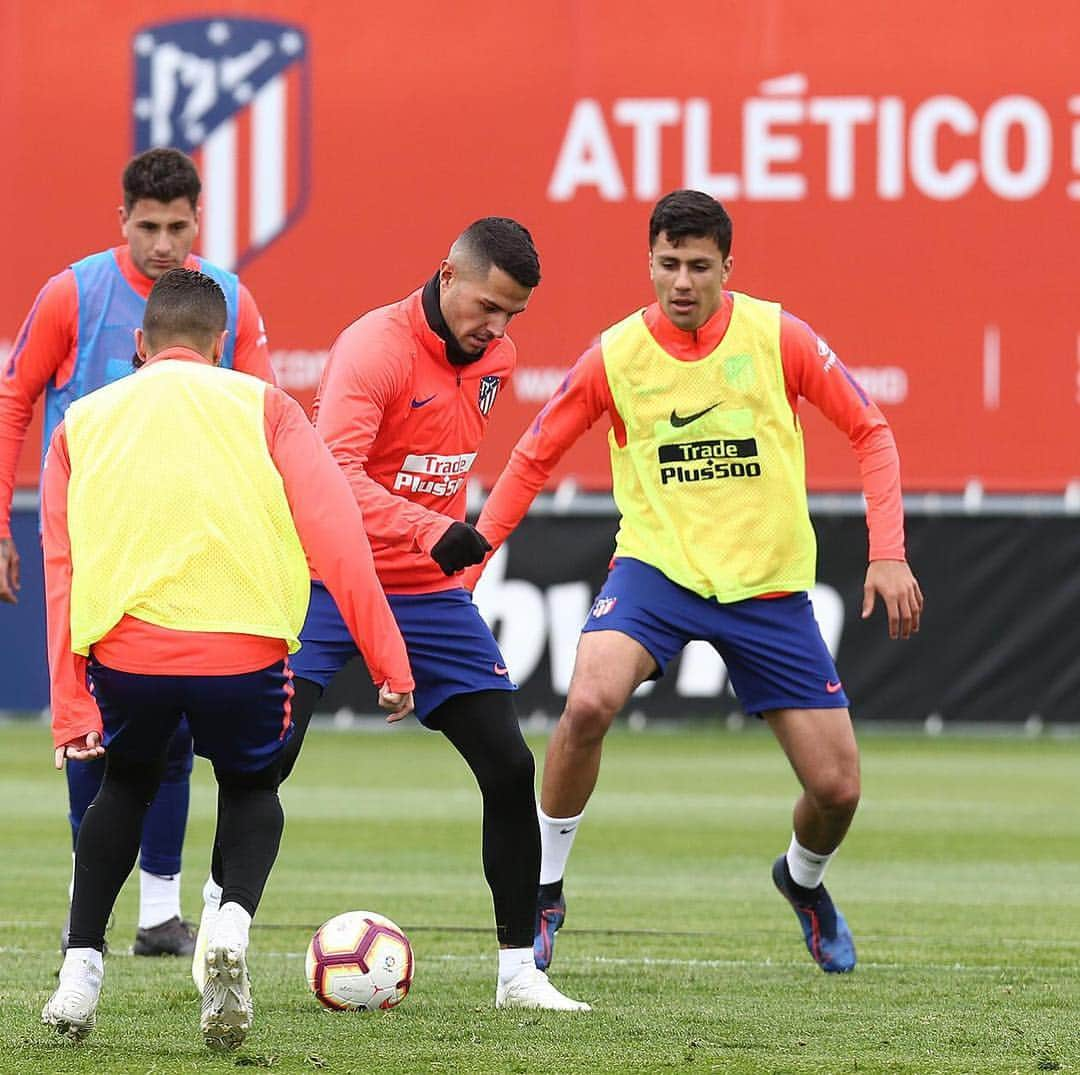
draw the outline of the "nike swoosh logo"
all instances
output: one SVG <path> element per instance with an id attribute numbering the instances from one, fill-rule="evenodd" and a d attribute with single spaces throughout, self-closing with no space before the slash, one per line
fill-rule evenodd
<path id="1" fill-rule="evenodd" d="M 508 668 L 497 663 L 493 665 L 493 670 L 495 674 L 501 676 L 508 675 Z"/>
<path id="2" fill-rule="evenodd" d="M 827 681 L 825 685 L 826 691 L 831 694 L 837 694 L 842 688 L 842 683 L 839 681 Z"/>
<path id="3" fill-rule="evenodd" d="M 414 398 L 411 401 L 411 408 L 416 409 L 422 407 L 431 402 L 438 395 L 436 393 L 422 400 L 418 400 Z"/>
<path id="4" fill-rule="evenodd" d="M 574 832 L 577 826 L 572 826 L 572 827 L 560 829 L 560 834 L 565 835 Z"/>
<path id="5" fill-rule="evenodd" d="M 674 409 L 670 417 L 670 423 L 673 427 L 678 428 L 685 426 L 699 419 L 720 404 L 715 402 L 714 404 L 694 414 L 686 416 L 679 416 Z"/>

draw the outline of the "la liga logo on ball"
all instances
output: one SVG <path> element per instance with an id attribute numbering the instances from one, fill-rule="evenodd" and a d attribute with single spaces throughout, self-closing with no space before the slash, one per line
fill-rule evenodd
<path id="1" fill-rule="evenodd" d="M 327 1008 L 345 1011 L 371 1011 L 395 1007 L 407 996 L 413 978 L 414 960 L 411 945 L 405 933 L 391 920 L 374 912 L 354 911 L 338 915 L 326 922 L 315 932 L 308 947 L 305 964 L 308 984 L 318 1000 Z"/>

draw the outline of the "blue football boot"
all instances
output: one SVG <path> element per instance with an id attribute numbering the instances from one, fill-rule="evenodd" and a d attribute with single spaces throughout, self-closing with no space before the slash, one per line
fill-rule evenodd
<path id="1" fill-rule="evenodd" d="M 544 896 L 542 885 L 538 896 L 535 922 L 534 949 L 535 964 L 538 969 L 546 971 L 552 961 L 555 935 L 565 920 L 566 908 L 565 897 L 561 894 L 556 898 Z"/>
<path id="2" fill-rule="evenodd" d="M 777 888 L 793 907 L 801 926 L 808 951 L 823 971 L 830 973 L 848 973 L 856 966 L 856 954 L 852 934 L 842 914 L 835 906 L 823 884 L 812 890 L 795 885 L 790 875 L 785 856 L 781 854 L 772 867 L 772 878 Z"/>

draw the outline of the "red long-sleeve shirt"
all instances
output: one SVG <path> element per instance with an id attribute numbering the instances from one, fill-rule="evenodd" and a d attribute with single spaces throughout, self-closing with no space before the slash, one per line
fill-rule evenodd
<path id="1" fill-rule="evenodd" d="M 72 376 L 78 352 L 78 292 L 74 271 L 69 268 L 52 277 L 40 291 L 17 336 L 15 344 L 0 373 L 0 539 L 10 538 L 10 513 L 17 465 L 35 404 L 50 382 L 61 388 Z M 252 374 L 271 384 L 275 383 L 263 320 L 249 291 L 241 284 L 238 289 L 236 336 L 233 365 L 238 371 Z M 155 281 L 143 274 L 134 263 L 126 245 L 111 250 L 126 281 L 144 299 L 148 297 Z M 185 261 L 185 268 L 198 269 L 198 261 L 192 256 Z"/>
<path id="2" fill-rule="evenodd" d="M 347 482 L 300 406 L 280 389 L 269 387 L 264 396 L 264 430 L 270 455 L 281 477 L 296 529 L 311 566 L 327 584 L 376 684 L 388 683 L 394 692 L 412 691 L 414 684 L 402 638 L 376 577 L 373 559 L 364 535 L 363 518 Z M 86 684 L 86 658 L 72 652 L 70 630 L 71 549 L 67 525 L 67 490 L 71 468 L 63 422 L 54 430 L 44 471 L 42 513 L 54 743 L 59 746 L 101 729 L 101 717 Z M 91 649 L 97 661 L 117 670 L 148 675 L 230 675 L 258 670 L 281 660 L 288 651 L 284 640 L 251 635 L 179 631 L 160 627 L 127 615 Z M 202 356 L 185 348 L 169 348 L 148 360 L 207 361 Z"/>
<path id="3" fill-rule="evenodd" d="M 432 593 L 461 585 L 461 576 L 447 578 L 428 554 L 453 522 L 465 519 L 466 479 L 480 445 L 496 395 L 513 371 L 517 351 L 508 336 L 494 341 L 477 361 L 455 367 L 448 358 L 446 343 L 427 322 L 421 289 L 399 302 L 367 313 L 343 331 L 331 349 L 315 405 L 315 425 L 342 468 L 361 507 L 379 578 L 388 593 Z"/>
<path id="4" fill-rule="evenodd" d="M 903 514 L 898 456 L 893 435 L 884 416 L 835 356 L 808 325 L 784 311 L 781 318 L 780 345 L 787 397 L 795 416 L 800 398 L 808 400 L 848 437 L 858 461 L 867 505 L 870 559 L 904 559 Z M 484 506 L 477 528 L 496 549 L 519 523 L 561 457 L 594 422 L 607 414 L 619 445 L 626 444 L 625 426 L 611 395 L 600 345 L 595 343 L 578 359 L 560 386 L 518 442 Z M 655 303 L 644 311 L 645 324 L 658 343 L 673 357 L 687 362 L 702 359 L 714 351 L 729 327 L 734 299 L 726 292 L 716 313 L 694 333 L 677 328 Z M 464 584 L 474 586 L 481 568 L 468 569 Z"/>

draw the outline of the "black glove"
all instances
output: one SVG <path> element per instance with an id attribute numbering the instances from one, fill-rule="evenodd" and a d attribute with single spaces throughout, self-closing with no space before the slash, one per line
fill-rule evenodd
<path id="1" fill-rule="evenodd" d="M 491 549 L 490 543 L 472 525 L 462 522 L 453 522 L 431 550 L 431 556 L 447 577 L 463 570 L 469 566 L 481 563 L 486 555 Z"/>

